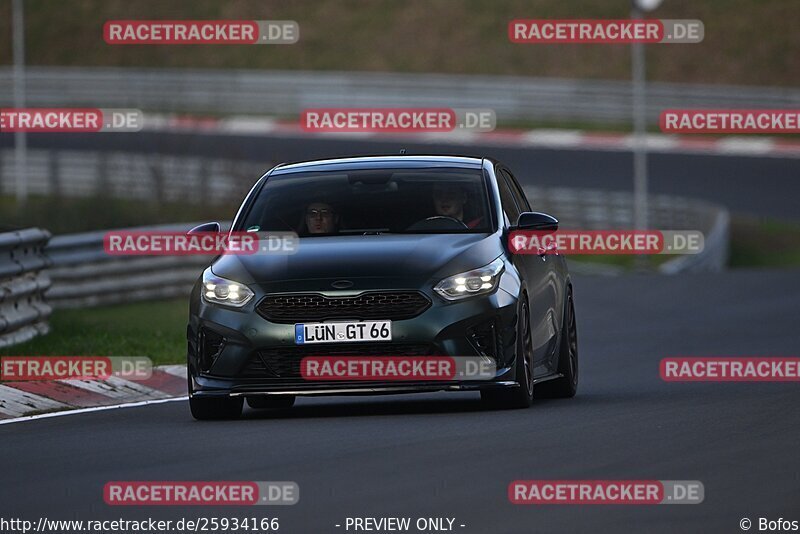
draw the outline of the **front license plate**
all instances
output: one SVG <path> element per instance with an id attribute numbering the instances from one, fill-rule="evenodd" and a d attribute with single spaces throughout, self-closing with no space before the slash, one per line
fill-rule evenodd
<path id="1" fill-rule="evenodd" d="M 303 323 L 295 324 L 295 343 L 299 345 L 305 344 L 324 343 L 360 342 L 369 341 L 392 341 L 391 321 L 361 321 L 359 322 L 315 323 Z"/>

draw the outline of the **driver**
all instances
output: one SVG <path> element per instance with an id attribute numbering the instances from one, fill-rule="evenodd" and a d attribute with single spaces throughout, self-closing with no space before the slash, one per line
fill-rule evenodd
<path id="1" fill-rule="evenodd" d="M 467 203 L 468 198 L 466 190 L 461 186 L 453 184 L 436 184 L 433 189 L 433 198 L 436 214 L 439 216 L 452 218 L 462 222 L 469 228 L 474 228 L 482 224 L 483 218 L 479 217 L 468 221 L 464 221 L 464 208 Z"/>
<path id="2" fill-rule="evenodd" d="M 323 202 L 315 202 L 307 205 L 304 218 L 306 227 L 310 234 L 330 234 L 338 231 L 339 220 L 339 216 L 335 209 L 330 204 Z"/>

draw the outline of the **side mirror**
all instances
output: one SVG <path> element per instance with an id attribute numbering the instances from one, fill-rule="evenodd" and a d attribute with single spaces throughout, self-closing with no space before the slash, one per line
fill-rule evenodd
<path id="1" fill-rule="evenodd" d="M 524 212 L 520 214 L 516 224 L 511 230 L 554 231 L 558 230 L 559 222 L 557 219 L 550 215 L 538 212 Z"/>
<path id="2" fill-rule="evenodd" d="M 189 230 L 186 234 L 205 233 L 211 232 L 218 233 L 221 231 L 221 225 L 217 222 L 209 222 L 197 226 Z"/>

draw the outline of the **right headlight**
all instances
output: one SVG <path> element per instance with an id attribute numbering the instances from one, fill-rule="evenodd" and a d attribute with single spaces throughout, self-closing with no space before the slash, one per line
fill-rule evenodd
<path id="1" fill-rule="evenodd" d="M 504 268 L 504 263 L 501 256 L 489 264 L 483 267 L 451 276 L 440 281 L 433 289 L 446 300 L 452 301 L 474 296 L 487 294 L 493 292 L 498 285 L 500 276 Z"/>
<path id="2" fill-rule="evenodd" d="M 240 308 L 248 302 L 254 297 L 254 293 L 246 285 L 233 281 L 225 279 L 214 274 L 209 266 L 203 273 L 202 280 L 203 287 L 202 292 L 203 299 L 208 302 L 225 306 Z"/>

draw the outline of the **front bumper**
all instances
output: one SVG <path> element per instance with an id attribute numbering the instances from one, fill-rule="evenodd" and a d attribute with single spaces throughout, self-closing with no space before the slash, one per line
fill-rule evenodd
<path id="1" fill-rule="evenodd" d="M 198 288 L 193 291 L 189 325 L 187 329 L 190 393 L 195 396 L 304 395 L 344 395 L 476 390 L 488 388 L 518 387 L 514 371 L 518 303 L 515 291 L 506 291 L 502 282 L 499 289 L 489 295 L 447 303 L 433 294 L 427 294 L 433 305 L 414 318 L 392 321 L 392 342 L 345 344 L 315 344 L 312 349 L 294 344 L 294 325 L 270 322 L 255 311 L 255 301 L 239 311 L 209 304 L 200 299 Z M 495 378 L 487 380 L 417 381 L 389 380 L 374 381 L 354 380 L 305 380 L 291 370 L 299 368 L 299 361 L 304 354 L 348 356 L 350 348 L 358 350 L 357 355 L 416 356 L 465 356 L 491 358 L 496 367 Z"/>

